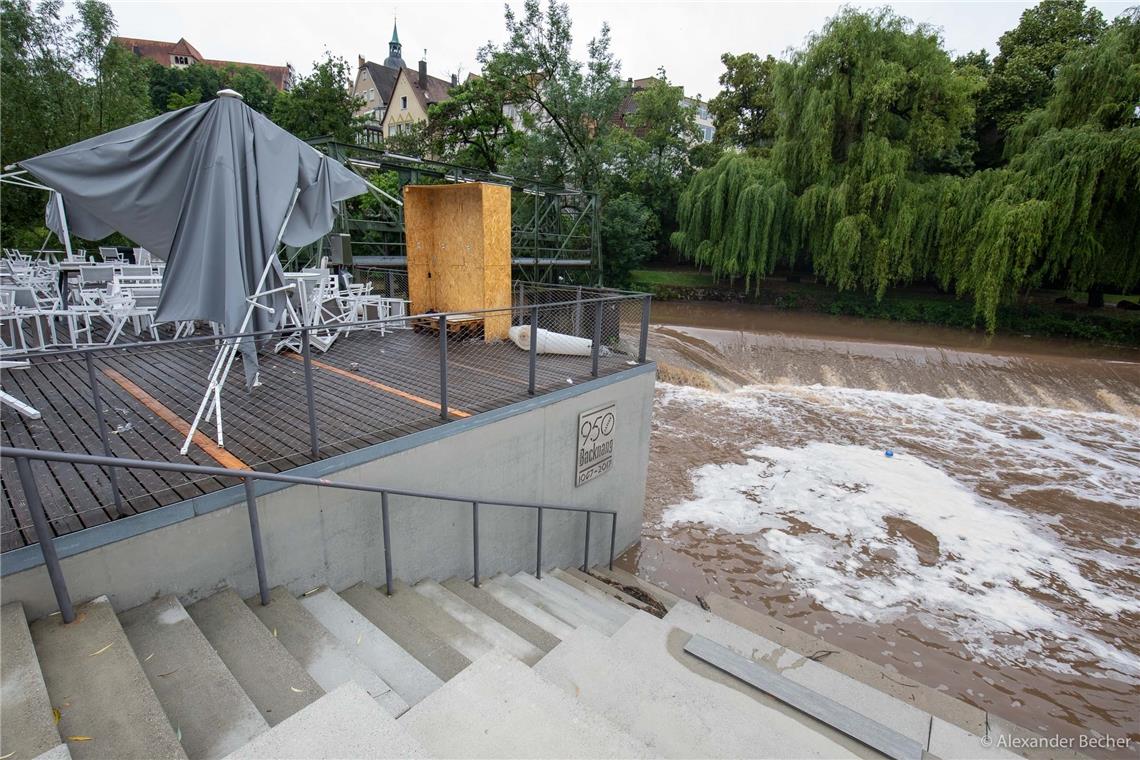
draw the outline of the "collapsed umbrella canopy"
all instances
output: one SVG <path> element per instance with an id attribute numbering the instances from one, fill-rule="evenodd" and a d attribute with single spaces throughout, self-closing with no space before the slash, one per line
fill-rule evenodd
<path id="1" fill-rule="evenodd" d="M 284 295 L 280 290 L 258 300 L 274 312 L 255 309 L 252 323 L 244 324 L 251 295 L 283 286 L 283 273 L 275 251 L 279 233 L 281 242 L 298 247 L 314 242 L 333 229 L 335 203 L 366 192 L 365 181 L 339 163 L 323 155 L 242 102 L 239 94 L 223 89 L 216 100 L 168 113 L 23 161 L 19 165 L 62 196 L 70 233 L 92 241 L 118 231 L 167 262 L 156 321 L 205 319 L 224 325 L 227 333 L 275 328 L 283 313 Z M 47 206 L 47 226 L 62 237 L 63 226 L 53 199 Z M 248 349 L 245 375 L 251 383 L 256 369 L 256 356 Z"/>

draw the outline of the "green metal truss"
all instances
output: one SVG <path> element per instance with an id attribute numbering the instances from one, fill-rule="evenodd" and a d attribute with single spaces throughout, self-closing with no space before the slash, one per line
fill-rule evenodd
<path id="1" fill-rule="evenodd" d="M 337 142 L 327 137 L 308 141 L 314 148 L 334 158 L 365 178 L 383 177 L 379 193 L 372 189 L 370 201 L 343 203 L 333 231 L 351 235 L 355 264 L 402 268 L 406 263 L 402 194 L 404 185 L 482 181 L 510 186 L 512 193 L 512 252 L 516 279 L 538 282 L 574 282 L 580 284 L 600 284 L 602 267 L 599 222 L 599 201 L 595 192 L 572 189 L 528 178 L 513 177 L 458 165 L 389 153 L 374 148 Z M 327 239 L 309 247 L 290 251 L 289 265 L 304 265 L 328 251 Z"/>

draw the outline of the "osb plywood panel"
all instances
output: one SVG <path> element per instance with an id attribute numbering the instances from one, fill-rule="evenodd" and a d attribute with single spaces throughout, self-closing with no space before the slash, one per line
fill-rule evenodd
<path id="1" fill-rule="evenodd" d="M 431 292 L 429 274 L 434 253 L 434 223 L 433 196 L 430 186 L 406 185 L 404 189 L 404 212 L 407 259 L 408 287 L 411 314 L 421 314 L 433 309 L 434 299 Z"/>
<path id="2" fill-rule="evenodd" d="M 484 308 L 507 308 L 512 304 L 511 272 L 511 194 L 510 187 L 489 184 L 483 185 L 484 283 Z M 509 311 L 491 315 L 485 319 L 484 334 L 487 341 L 507 339 L 511 320 Z"/>
<path id="3" fill-rule="evenodd" d="M 409 295 L 414 315 L 430 311 L 460 312 L 509 307 L 511 302 L 510 189 L 503 186 L 468 183 L 454 185 L 406 186 L 404 210 L 408 252 Z M 485 325 L 485 340 L 505 339 L 510 325 L 509 312 L 487 318 Z"/>

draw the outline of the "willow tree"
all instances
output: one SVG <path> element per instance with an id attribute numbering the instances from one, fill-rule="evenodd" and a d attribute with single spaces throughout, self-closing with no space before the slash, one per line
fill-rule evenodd
<path id="1" fill-rule="evenodd" d="M 1140 283 L 1140 122 L 1140 11 L 1119 17 L 1095 45 L 1072 51 L 1056 74 L 1056 92 L 1043 108 L 1033 113 L 1013 133 L 1007 148 L 1008 167 L 973 175 L 962 190 L 956 231 L 947 237 L 942 273 L 944 281 L 955 280 L 958 292 L 973 295 L 978 312 L 992 329 L 997 305 L 1015 293 L 1045 284 L 1057 284 L 1075 291 L 1098 291 L 1104 284 L 1130 291 Z"/>
<path id="2" fill-rule="evenodd" d="M 769 157 L 730 156 L 694 178 L 679 207 L 680 232 L 674 239 L 681 251 L 710 266 L 715 274 L 753 278 L 769 273 L 777 265 L 809 260 L 816 273 L 841 289 L 863 288 L 882 296 L 888 287 L 932 274 L 937 260 L 938 200 L 947 190 L 948 174 L 961 165 L 972 146 L 965 135 L 973 120 L 972 94 L 981 84 L 973 69 L 956 69 L 935 32 L 885 10 L 867 12 L 845 9 L 773 72 L 773 93 L 779 128 Z"/>

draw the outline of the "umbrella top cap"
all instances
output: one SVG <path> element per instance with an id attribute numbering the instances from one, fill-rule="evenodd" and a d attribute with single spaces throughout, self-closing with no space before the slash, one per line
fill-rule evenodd
<path id="1" fill-rule="evenodd" d="M 232 89 L 227 88 L 220 90 L 216 93 L 217 97 L 229 97 L 236 98 L 240 100 L 245 100 L 242 94 Z"/>

